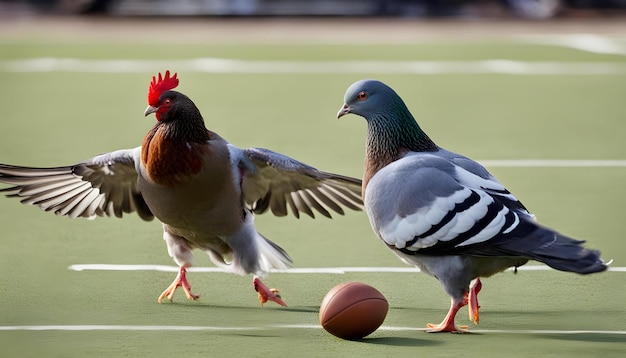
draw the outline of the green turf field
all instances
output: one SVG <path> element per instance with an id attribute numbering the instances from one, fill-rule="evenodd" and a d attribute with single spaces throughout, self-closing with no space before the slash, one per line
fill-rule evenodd
<path id="1" fill-rule="evenodd" d="M 249 357 L 377 357 L 520 356 L 614 357 L 626 352 L 626 272 L 617 270 L 587 277 L 553 271 L 507 272 L 482 281 L 480 325 L 470 327 L 478 334 L 429 334 L 416 330 L 429 322 L 438 323 L 448 310 L 449 299 L 435 278 L 415 273 L 271 274 L 264 282 L 279 289 L 289 307 L 259 306 L 250 278 L 223 273 L 189 273 L 189 279 L 201 299 L 190 303 L 179 291 L 173 303 L 156 304 L 156 298 L 176 274 L 153 271 L 70 271 L 73 264 L 120 264 L 173 265 L 162 240 L 158 222 L 146 223 L 131 214 L 123 219 L 71 220 L 18 204 L 18 200 L 0 198 L 0 357 L 153 357 L 158 356 Z M 465 40 L 441 37 L 405 44 L 308 44 L 198 42 L 167 46 L 155 40 L 91 41 L 56 38 L 44 30 L 24 38 L 0 35 L 0 162 L 33 166 L 53 166 L 73 163 L 100 153 L 139 145 L 155 117 L 143 117 L 152 69 L 125 72 L 11 71 L 6 63 L 35 58 L 71 58 L 90 61 L 106 59 L 163 60 L 162 70 L 179 71 L 180 91 L 191 97 L 204 114 L 207 126 L 240 147 L 268 147 L 322 169 L 360 178 L 364 151 L 365 121 L 356 115 L 335 119 L 346 88 L 360 78 L 379 78 L 396 89 L 437 144 L 480 160 L 553 159 L 586 160 L 626 160 L 626 72 L 604 75 L 411 74 L 371 72 L 323 73 L 206 73 L 175 68 L 167 61 L 206 58 L 296 62 L 308 61 L 474 61 L 502 59 L 530 62 L 626 64 L 625 55 L 599 54 L 562 47 L 529 44 L 504 38 Z M 504 167 L 489 168 L 545 224 L 587 241 L 617 268 L 625 267 L 626 167 Z M 404 267 L 375 237 L 363 212 L 332 219 L 256 217 L 258 230 L 290 252 L 296 268 L 364 267 Z M 376 286 L 389 300 L 390 310 L 382 329 L 358 343 L 336 339 L 317 326 L 317 310 L 326 292 L 336 284 L 354 279 Z M 213 267 L 207 256 L 197 251 L 196 267 Z M 469 324 L 465 308 L 457 317 L 459 324 Z"/>

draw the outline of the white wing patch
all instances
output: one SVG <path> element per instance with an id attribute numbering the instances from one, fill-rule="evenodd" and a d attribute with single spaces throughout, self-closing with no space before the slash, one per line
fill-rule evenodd
<path id="1" fill-rule="evenodd" d="M 412 241 L 417 236 L 424 234 L 434 226 L 441 222 L 448 213 L 454 209 L 455 205 L 464 201 L 471 195 L 471 190 L 467 189 L 463 189 L 454 193 L 448 197 L 442 197 L 436 198 L 430 206 L 420 208 L 413 214 L 403 217 L 397 216 L 391 221 L 385 224 L 380 230 L 381 237 L 387 244 L 392 245 L 400 249 L 405 248 L 407 243 Z M 431 246 L 437 243 L 437 238 L 430 236 L 416 242 L 411 246 L 417 249 Z"/>
<path id="2" fill-rule="evenodd" d="M 499 195 L 513 201 L 518 201 L 518 199 L 512 194 L 507 191 L 506 187 L 496 180 L 495 179 L 486 179 L 474 174 L 459 166 L 455 166 L 456 173 L 456 177 L 460 184 L 472 189 L 492 191 L 496 192 Z"/>
<path id="3" fill-rule="evenodd" d="M 445 158 L 426 153 L 415 153 L 389 165 L 374 176 L 367 185 L 373 191 L 366 191 L 366 201 L 370 207 L 368 211 L 373 228 L 385 243 L 400 250 L 415 251 L 433 247 L 429 252 L 437 253 L 437 245 L 447 243 L 441 250 L 464 247 L 486 242 L 499 235 L 509 233 L 519 225 L 521 216 L 531 216 L 508 190 L 492 176 L 481 176 L 452 162 Z M 400 174 L 407 178 L 416 178 L 414 190 L 426 190 L 427 192 L 414 196 L 404 196 L 402 191 L 393 187 L 413 184 L 401 182 Z M 434 177 L 425 178 L 419 175 L 430 175 L 432 169 L 439 170 L 431 173 L 440 176 L 441 183 Z M 428 201 L 429 193 L 438 193 L 434 199 Z M 519 212 L 514 203 L 519 203 Z M 414 207 L 414 212 L 406 210 Z M 403 208 L 397 211 L 393 208 Z"/>
<path id="4" fill-rule="evenodd" d="M 403 217 L 397 216 L 379 230 L 381 238 L 388 244 L 394 246 L 398 249 L 405 249 L 413 251 L 433 246 L 440 242 L 448 242 L 473 229 L 476 224 L 488 214 L 490 205 L 494 204 L 494 198 L 484 191 L 464 188 L 455 192 L 450 196 L 436 198 L 431 205 L 419 209 L 413 214 Z M 518 214 L 512 213 L 515 217 L 515 221 L 505 228 L 506 222 L 506 215 L 510 213 L 509 209 L 503 206 L 486 226 L 476 234 L 455 245 L 456 247 L 460 247 L 487 241 L 502 232 L 506 233 L 512 230 L 519 222 Z M 464 202 L 474 200 L 469 197 L 478 195 L 478 200 L 467 208 L 463 206 Z"/>

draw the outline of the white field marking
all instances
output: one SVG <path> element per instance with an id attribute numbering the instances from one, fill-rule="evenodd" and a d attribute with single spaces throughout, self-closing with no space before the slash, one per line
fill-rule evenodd
<path id="1" fill-rule="evenodd" d="M 322 267 L 318 268 L 293 268 L 285 270 L 272 270 L 271 273 L 304 274 L 335 274 L 358 273 L 411 273 L 420 272 L 419 268 L 409 267 Z M 178 272 L 180 267 L 163 265 L 138 265 L 116 264 L 74 264 L 67 268 L 72 271 L 148 271 L 171 272 Z M 190 267 L 187 272 L 212 273 L 232 273 L 229 271 L 221 268 L 213 267 Z M 516 268 L 520 271 L 550 271 L 554 269 L 544 265 L 529 265 Z M 626 272 L 626 267 L 609 267 L 608 271 L 619 272 Z M 511 268 L 506 271 L 513 271 L 515 268 Z"/>
<path id="2" fill-rule="evenodd" d="M 323 328 L 319 325 L 313 324 L 285 324 L 283 325 L 251 326 L 244 327 L 230 326 L 177 326 L 173 325 L 165 326 L 132 325 L 35 325 L 13 326 L 0 326 L 0 331 L 262 331 L 270 329 L 309 329 L 318 330 Z M 595 334 L 626 335 L 626 331 L 592 330 L 489 330 L 471 329 L 470 332 L 477 333 L 496 333 L 519 334 Z M 394 332 L 403 331 L 425 331 L 429 328 L 413 327 L 404 327 L 382 326 L 377 330 Z"/>
<path id="3" fill-rule="evenodd" d="M 500 59 L 476 61 L 379 61 L 369 60 L 347 61 L 264 61 L 212 58 L 200 58 L 181 60 L 171 60 L 113 59 L 109 60 L 64 58 L 32 58 L 28 59 L 0 61 L 0 72 L 24 72 L 28 73 L 47 72 L 115 73 L 141 73 L 161 71 L 167 68 L 173 68 L 180 72 L 230 73 L 303 74 L 334 73 L 377 73 L 434 75 L 443 74 L 498 74 L 521 75 L 613 75 L 626 74 L 626 63 L 596 62 L 530 62 Z"/>
<path id="4" fill-rule="evenodd" d="M 620 41 L 603 36 L 592 34 L 580 33 L 582 34 L 554 35 L 547 36 L 541 35 L 527 35 L 519 37 L 519 40 L 525 43 L 538 44 L 542 45 L 563 47 L 596 54 L 622 55 L 626 55 L 626 42 Z"/>
<path id="5" fill-rule="evenodd" d="M 519 159 L 515 160 L 478 160 L 483 165 L 489 167 L 626 167 L 626 160 L 571 160 L 549 159 L 542 160 L 540 159 Z"/>

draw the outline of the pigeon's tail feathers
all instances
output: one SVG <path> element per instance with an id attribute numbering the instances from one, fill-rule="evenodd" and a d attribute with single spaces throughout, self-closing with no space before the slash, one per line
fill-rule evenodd
<path id="1" fill-rule="evenodd" d="M 541 262 L 557 270 L 585 274 L 600 272 L 607 270 L 608 266 L 601 258 L 599 251 L 586 248 L 583 245 L 585 241 L 573 239 L 550 229 L 535 224 L 533 229 L 521 238 L 509 241 L 497 248 L 509 253 L 527 257 L 534 260 Z"/>
<path id="2" fill-rule="evenodd" d="M 582 246 L 584 241 L 573 240 L 565 236 L 555 233 L 557 238 L 552 249 L 544 250 L 540 248 L 531 252 L 533 258 L 544 263 L 553 268 L 558 270 L 583 274 L 587 274 L 605 271 L 608 267 L 600 257 L 600 251 L 588 249 Z"/>

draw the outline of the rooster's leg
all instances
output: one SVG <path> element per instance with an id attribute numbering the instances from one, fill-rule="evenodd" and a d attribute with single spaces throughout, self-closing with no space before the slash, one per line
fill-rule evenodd
<path id="1" fill-rule="evenodd" d="M 450 309 L 444 319 L 440 324 L 436 325 L 430 323 L 426 325 L 430 328 L 427 332 L 432 333 L 445 332 L 466 333 L 469 327 L 465 326 L 455 326 L 455 317 L 460 308 L 467 305 L 467 297 L 463 300 L 457 303 L 453 298 L 452 300 Z"/>
<path id="2" fill-rule="evenodd" d="M 282 301 L 277 289 L 269 288 L 261 281 L 259 277 L 255 276 L 253 280 L 253 284 L 255 289 L 258 293 L 259 300 L 262 305 L 268 301 L 273 301 L 277 303 L 282 306 L 286 307 L 287 305 Z"/>
<path id="3" fill-rule="evenodd" d="M 479 310 L 480 306 L 479 306 L 477 297 L 482 287 L 482 284 L 479 278 L 476 278 L 474 282 L 471 286 L 468 296 L 468 302 L 469 316 L 470 320 L 474 321 L 475 325 L 479 323 Z"/>
<path id="4" fill-rule="evenodd" d="M 158 301 L 160 304 L 166 296 L 170 301 L 173 301 L 173 296 L 175 291 L 180 285 L 183 289 L 188 299 L 195 300 L 199 298 L 199 296 L 192 293 L 191 291 L 191 287 L 189 283 L 186 278 L 186 274 L 187 270 L 186 268 L 181 266 L 178 274 L 175 279 L 169 287 L 159 296 Z"/>

